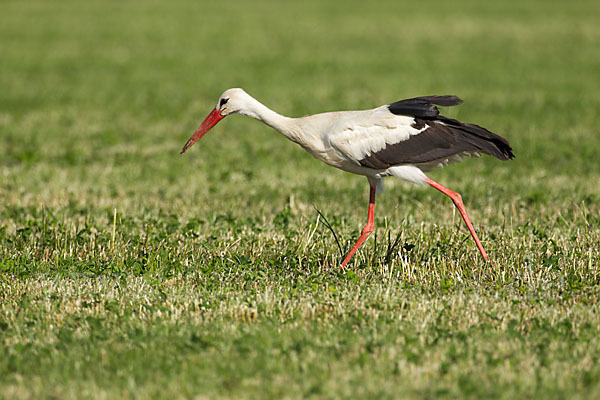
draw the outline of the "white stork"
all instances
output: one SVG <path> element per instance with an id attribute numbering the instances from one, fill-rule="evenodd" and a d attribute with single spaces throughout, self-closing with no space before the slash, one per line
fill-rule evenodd
<path id="1" fill-rule="evenodd" d="M 285 117 L 268 108 L 239 88 L 234 88 L 226 91 L 221 95 L 215 107 L 182 149 L 183 153 L 226 116 L 235 113 L 252 117 L 270 126 L 323 162 L 348 172 L 366 176 L 370 186 L 370 195 L 367 222 L 356 243 L 343 261 L 340 268 L 345 266 L 374 229 L 374 209 L 376 192 L 383 190 L 383 177 L 394 176 L 420 185 L 427 184 L 450 197 L 462 216 L 484 260 L 490 261 L 469 219 L 460 195 L 427 177 L 425 173 L 433 168 L 460 161 L 466 156 L 478 156 L 482 153 L 504 160 L 515 158 L 507 140 L 477 125 L 464 123 L 440 115 L 437 106 L 455 106 L 463 101 L 456 96 L 429 96 L 413 98 L 367 110 L 330 112 L 296 118 Z"/>

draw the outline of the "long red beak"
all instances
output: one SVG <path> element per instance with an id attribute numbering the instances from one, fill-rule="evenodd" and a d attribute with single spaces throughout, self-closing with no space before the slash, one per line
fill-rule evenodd
<path id="1" fill-rule="evenodd" d="M 190 147 L 194 144 L 215 125 L 222 119 L 224 118 L 215 107 L 205 119 L 197 130 L 184 146 L 180 153 L 182 154 Z"/>

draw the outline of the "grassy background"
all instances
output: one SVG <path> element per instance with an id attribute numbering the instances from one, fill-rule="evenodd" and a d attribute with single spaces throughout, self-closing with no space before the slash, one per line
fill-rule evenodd
<path id="1" fill-rule="evenodd" d="M 596 398 L 600 396 L 599 337 L 600 229 L 600 114 L 600 4 L 594 1 L 434 2 L 303 2 L 66 1 L 3 1 L 0 25 L 0 395 L 8 398 L 205 397 L 266 398 L 296 397 L 471 398 Z M 484 264 L 449 200 L 436 191 L 389 180 L 377 203 L 375 233 L 354 258 L 351 271 L 337 272 L 341 259 L 335 240 L 314 208 L 325 215 L 345 247 L 352 244 L 364 223 L 368 193 L 367 180 L 328 168 L 257 121 L 234 116 L 224 121 L 183 157 L 177 153 L 225 88 L 241 87 L 282 114 L 297 116 L 330 110 L 368 108 L 417 95 L 456 94 L 466 100 L 462 107 L 444 110 L 447 115 L 487 127 L 511 140 L 517 159 L 503 163 L 488 157 L 431 172 L 430 177 L 461 193 L 493 265 Z"/>

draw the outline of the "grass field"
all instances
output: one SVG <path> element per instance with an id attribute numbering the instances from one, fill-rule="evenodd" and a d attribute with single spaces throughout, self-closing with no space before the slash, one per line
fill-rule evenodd
<path id="1" fill-rule="evenodd" d="M 0 398 L 577 398 L 600 398 L 600 3 L 595 1 L 432 2 L 362 1 L 242 2 L 17 0 L 2 2 L 0 22 Z M 229 117 L 182 157 L 179 150 L 226 88 L 241 87 L 282 114 L 297 116 L 331 110 L 369 108 L 411 96 L 454 93 L 466 100 L 463 106 L 443 110 L 449 116 L 482 125 L 510 139 L 517 158 L 509 163 L 483 157 L 429 173 L 432 178 L 460 193 L 493 264 L 485 264 L 449 200 L 436 191 L 389 179 L 376 207 L 376 231 L 356 255 L 349 270 L 338 273 L 341 253 L 319 210 L 348 250 L 364 225 L 368 195 L 367 180 L 325 166 L 269 128 L 248 118 Z"/>

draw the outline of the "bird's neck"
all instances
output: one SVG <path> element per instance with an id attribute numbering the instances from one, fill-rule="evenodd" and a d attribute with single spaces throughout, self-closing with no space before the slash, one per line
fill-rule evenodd
<path id="1" fill-rule="evenodd" d="M 255 99 L 249 96 L 249 100 L 246 109 L 240 112 L 240 114 L 249 116 L 258 120 L 275 129 L 291 140 L 297 142 L 297 130 L 294 129 L 296 119 L 283 116 L 270 109 Z"/>

